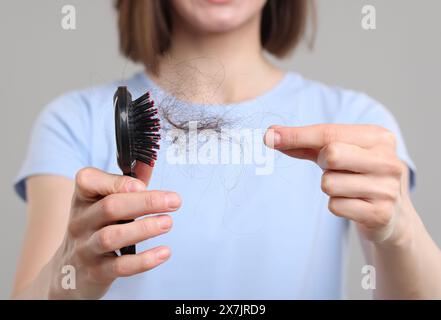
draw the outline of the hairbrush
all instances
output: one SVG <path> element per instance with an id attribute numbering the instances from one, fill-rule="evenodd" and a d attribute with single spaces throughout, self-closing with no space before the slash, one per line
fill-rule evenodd
<path id="1" fill-rule="evenodd" d="M 158 111 L 148 92 L 133 101 L 131 94 L 126 87 L 122 86 L 116 90 L 113 100 L 115 109 L 115 127 L 117 150 L 117 162 L 124 175 L 136 178 L 135 165 L 139 161 L 153 167 L 157 157 L 157 151 L 159 147 L 160 133 L 160 122 L 157 117 Z M 135 245 L 122 248 L 117 251 L 117 255 L 132 254 L 136 253 Z M 125 220 L 118 223 L 126 223 L 131 222 L 134 220 Z"/>

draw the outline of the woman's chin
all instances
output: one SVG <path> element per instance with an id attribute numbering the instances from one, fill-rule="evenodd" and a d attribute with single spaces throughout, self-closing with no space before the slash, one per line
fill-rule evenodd
<path id="1" fill-rule="evenodd" d="M 261 10 L 265 3 L 265 0 L 251 0 L 239 2 L 232 0 L 202 0 L 192 1 L 174 0 L 172 3 L 175 11 L 186 24 L 190 24 L 196 31 L 203 33 L 214 33 L 229 32 L 238 28 L 254 18 L 259 16 Z"/>
<path id="2" fill-rule="evenodd" d="M 221 5 L 222 4 L 228 4 L 232 2 L 234 0 L 204 0 L 207 2 L 213 4 Z"/>
<path id="3" fill-rule="evenodd" d="M 238 28 L 241 24 L 233 23 L 232 23 L 228 21 L 213 21 L 208 24 L 207 24 L 196 26 L 201 33 L 227 33 L 233 31 Z"/>

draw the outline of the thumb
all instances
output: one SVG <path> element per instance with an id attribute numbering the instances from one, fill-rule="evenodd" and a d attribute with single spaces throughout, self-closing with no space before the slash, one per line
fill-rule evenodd
<path id="1" fill-rule="evenodd" d="M 299 149 L 294 149 L 282 151 L 281 152 L 291 157 L 299 159 L 309 160 L 317 163 L 318 155 L 319 151 L 312 149 L 301 148 Z"/>
<path id="2" fill-rule="evenodd" d="M 147 186 L 148 186 L 153 171 L 153 167 L 150 166 L 140 161 L 137 161 L 134 168 L 134 171 L 136 175 L 136 178 L 140 180 Z"/>

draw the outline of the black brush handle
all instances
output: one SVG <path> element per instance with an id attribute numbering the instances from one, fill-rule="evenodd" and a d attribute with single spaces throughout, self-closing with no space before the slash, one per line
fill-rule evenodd
<path id="1" fill-rule="evenodd" d="M 136 254 L 136 247 L 135 245 L 131 245 L 121 248 L 120 251 L 121 255 L 134 254 Z M 134 221 L 134 219 L 130 219 L 132 220 L 122 220 L 118 221 L 118 224 L 122 224 L 129 223 Z M 135 173 L 129 173 L 123 175 L 130 176 L 136 178 L 136 177 Z"/>

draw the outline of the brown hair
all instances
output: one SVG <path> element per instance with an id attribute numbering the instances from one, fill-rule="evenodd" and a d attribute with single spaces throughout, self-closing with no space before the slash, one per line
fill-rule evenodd
<path id="1" fill-rule="evenodd" d="M 142 62 L 150 72 L 157 72 L 157 59 L 167 51 L 170 45 L 172 28 L 169 0 L 116 0 L 115 5 L 118 12 L 118 20 L 120 44 L 120 48 L 123 54 L 135 62 Z M 315 26 L 315 19 L 314 0 L 268 0 L 263 9 L 261 25 L 261 37 L 262 47 L 270 53 L 278 57 L 283 57 L 294 49 L 298 42 L 304 37 L 310 14 Z"/>

